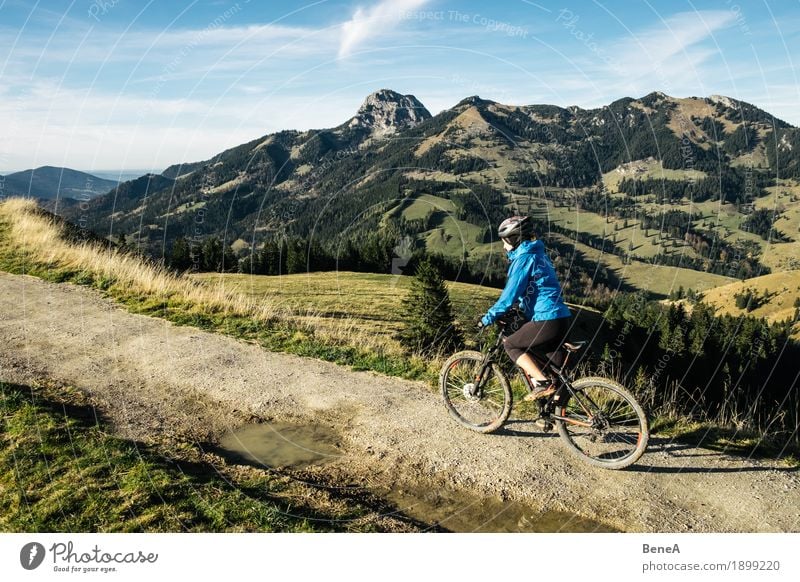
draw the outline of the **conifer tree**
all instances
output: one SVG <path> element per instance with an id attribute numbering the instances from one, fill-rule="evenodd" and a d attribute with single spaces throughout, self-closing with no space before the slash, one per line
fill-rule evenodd
<path id="1" fill-rule="evenodd" d="M 185 238 L 182 236 L 176 239 L 171 250 L 169 262 L 170 267 L 178 271 L 183 271 L 189 268 L 192 264 L 192 260 L 190 254 L 190 248 Z"/>
<path id="2" fill-rule="evenodd" d="M 222 268 L 223 254 L 223 250 L 222 243 L 218 237 L 213 236 L 204 241 L 202 248 L 202 270 L 208 272 L 221 272 Z"/>
<path id="3" fill-rule="evenodd" d="M 402 302 L 402 315 L 404 326 L 398 337 L 402 345 L 411 351 L 430 354 L 439 351 L 450 351 L 457 348 L 461 343 L 461 336 L 455 325 L 448 291 L 440 271 L 427 257 L 418 264 L 409 294 Z"/>

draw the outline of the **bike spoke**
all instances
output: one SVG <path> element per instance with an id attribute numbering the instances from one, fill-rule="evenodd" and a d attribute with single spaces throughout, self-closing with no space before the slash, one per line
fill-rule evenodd
<path id="1" fill-rule="evenodd" d="M 586 386 L 576 391 L 575 397 L 571 398 L 563 412 L 565 419 L 560 424 L 559 430 L 569 441 L 576 450 L 598 464 L 612 464 L 618 467 L 620 462 L 638 452 L 637 456 L 641 454 L 640 447 L 643 427 L 642 419 L 626 395 L 604 383 Z"/>
<path id="2" fill-rule="evenodd" d="M 610 425 L 615 426 L 634 426 L 638 425 L 638 418 L 634 415 L 629 414 L 624 417 L 620 417 L 610 418 L 607 419 Z"/>
<path id="3" fill-rule="evenodd" d="M 618 433 L 608 433 L 605 437 L 607 441 L 612 442 L 616 442 L 625 443 L 634 446 L 637 444 L 638 434 Z"/>
<path id="4" fill-rule="evenodd" d="M 487 368 L 481 376 L 482 359 L 467 357 L 450 362 L 443 373 L 443 394 L 452 414 L 463 424 L 477 430 L 504 421 L 510 410 L 510 393 L 507 384 L 503 384 L 492 368 Z"/>

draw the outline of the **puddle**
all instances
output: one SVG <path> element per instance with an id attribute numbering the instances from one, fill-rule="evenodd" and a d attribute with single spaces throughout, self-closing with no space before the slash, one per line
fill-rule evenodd
<path id="1" fill-rule="evenodd" d="M 340 437 L 334 430 L 323 426 L 274 422 L 261 424 L 247 425 L 235 431 L 227 433 L 219 442 L 219 449 L 234 461 L 273 468 L 284 467 L 300 468 L 322 464 L 340 456 L 341 452 L 337 446 Z"/>
<path id="2" fill-rule="evenodd" d="M 445 529 L 456 532 L 541 532 L 545 533 L 564 532 L 613 532 L 618 531 L 606 525 L 568 513 L 550 511 L 542 512 L 518 502 L 489 498 L 419 484 L 412 487 L 396 487 L 392 489 L 377 489 L 372 492 L 393 504 L 403 514 L 428 524 L 438 524 Z M 245 426 L 224 436 L 219 443 L 220 451 L 233 462 L 252 464 L 261 467 L 277 468 L 282 467 L 301 468 L 330 462 L 343 454 L 338 446 L 340 437 L 333 429 L 321 426 L 276 422 Z"/>
<path id="3" fill-rule="evenodd" d="M 564 512 L 548 511 L 542 512 L 518 502 L 501 500 L 497 498 L 485 498 L 459 492 L 419 487 L 380 492 L 382 496 L 390 501 L 404 514 L 429 524 L 437 523 L 444 528 L 456 532 L 507 533 L 517 532 L 536 533 L 576 533 L 615 532 L 619 531 L 607 525 Z"/>

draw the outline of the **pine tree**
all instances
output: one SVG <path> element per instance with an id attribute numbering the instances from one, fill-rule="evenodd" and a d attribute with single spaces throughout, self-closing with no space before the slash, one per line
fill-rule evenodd
<path id="1" fill-rule="evenodd" d="M 229 245 L 224 248 L 222 259 L 221 269 L 225 272 L 236 272 L 238 269 L 238 260 L 235 253 L 230 245 Z"/>
<path id="2" fill-rule="evenodd" d="M 192 264 L 189 246 L 185 238 L 181 236 L 176 239 L 171 250 L 169 262 L 170 267 L 178 271 L 183 271 L 189 268 Z"/>
<path id="3" fill-rule="evenodd" d="M 455 326 L 449 294 L 440 270 L 426 257 L 419 263 L 408 296 L 402 301 L 402 318 L 404 322 L 404 328 L 397 337 L 402 345 L 411 351 L 429 354 L 439 351 L 451 351 L 461 345 L 461 335 Z"/>
<path id="4" fill-rule="evenodd" d="M 299 273 L 303 273 L 307 271 L 308 259 L 308 250 L 305 241 L 298 239 L 289 241 L 287 248 L 287 253 L 285 261 L 286 267 L 286 272 L 290 274 Z"/>
<path id="5" fill-rule="evenodd" d="M 222 243 L 218 237 L 212 236 L 203 243 L 202 250 L 202 270 L 208 272 L 221 272 L 223 259 L 223 250 Z"/>

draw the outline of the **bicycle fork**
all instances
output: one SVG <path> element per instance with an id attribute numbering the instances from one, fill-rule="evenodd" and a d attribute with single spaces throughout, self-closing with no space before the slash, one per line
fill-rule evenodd
<path id="1" fill-rule="evenodd" d="M 483 388 L 483 382 L 486 375 L 487 370 L 491 369 L 491 358 L 487 355 L 484 359 L 479 370 L 478 375 L 474 379 L 475 395 L 479 395 Z"/>

